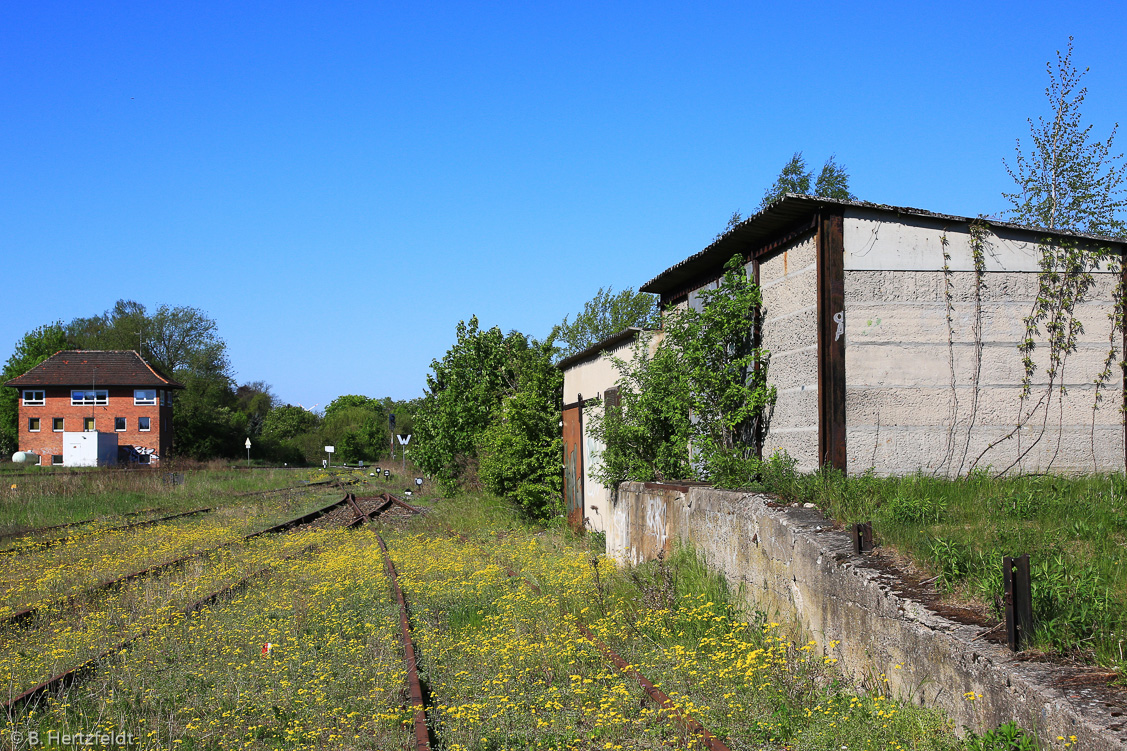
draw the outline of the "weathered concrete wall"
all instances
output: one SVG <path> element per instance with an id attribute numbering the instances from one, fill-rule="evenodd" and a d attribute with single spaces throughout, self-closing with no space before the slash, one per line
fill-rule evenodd
<path id="1" fill-rule="evenodd" d="M 795 624 L 827 654 L 839 659 L 839 668 L 859 686 L 873 687 L 876 676 L 885 675 L 890 695 L 946 711 L 956 724 L 981 732 L 1009 721 L 1039 732 L 1046 745 L 1058 736 L 1077 736 L 1076 748 L 1092 751 L 1121 751 L 1127 744 L 1127 727 L 1111 715 L 1112 709 L 1082 688 L 1053 689 L 1054 666 L 1014 660 L 1007 648 L 977 639 L 984 629 L 952 622 L 899 595 L 892 579 L 867 565 L 863 557 L 854 554 L 848 534 L 834 531 L 816 510 L 769 508 L 766 496 L 694 487 L 683 493 L 651 484 L 624 483 L 621 487 L 608 540 L 608 554 L 621 564 L 649 560 L 678 541 L 691 544 L 754 608 Z M 963 693 L 973 691 L 983 698 L 967 702 Z"/>
<path id="2" fill-rule="evenodd" d="M 818 413 L 816 241 L 811 235 L 788 248 L 760 262 L 760 283 L 763 299 L 762 346 L 770 352 L 768 382 L 777 388 L 777 399 L 764 443 L 764 453 L 770 455 L 782 449 L 796 460 L 801 471 L 812 471 L 818 467 Z"/>
<path id="3" fill-rule="evenodd" d="M 848 471 L 854 473 L 873 468 L 880 474 L 901 474 L 921 470 L 953 475 L 967 471 L 978 458 L 980 467 L 1019 472 L 1115 471 L 1124 469 L 1124 436 L 1119 407 L 1119 374 L 1117 370 L 1097 409 L 1093 383 L 1108 353 L 1113 275 L 1099 272 L 1088 302 L 1075 310 L 1085 329 L 1064 368 L 1065 395 L 1048 385 L 1048 350 L 1043 343 L 1035 351 L 1036 370 L 1030 399 L 1022 402 L 1023 363 L 1016 346 L 1025 336 L 1024 322 L 1038 294 L 1038 248 L 1028 235 L 987 235 L 983 284 L 977 285 L 967 226 L 946 226 L 935 220 L 890 221 L 868 211 L 849 211 L 845 216 L 846 400 Z M 1026 426 L 1014 433 L 1021 414 Z M 944 247 L 949 255 L 945 272 Z"/>

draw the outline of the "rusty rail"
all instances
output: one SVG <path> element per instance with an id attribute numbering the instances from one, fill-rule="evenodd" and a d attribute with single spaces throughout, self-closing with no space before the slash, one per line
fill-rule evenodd
<path id="1" fill-rule="evenodd" d="M 134 635 L 88 659 L 76 667 L 55 676 L 0 704 L 0 708 L 10 712 L 14 707 L 28 702 L 46 692 L 73 684 L 92 672 L 100 661 L 112 655 L 123 651 L 140 639 L 146 636 L 164 623 L 154 625 Z M 253 572 L 247 576 L 212 593 L 179 611 L 182 615 L 188 615 L 225 594 L 242 586 L 273 569 L 275 565 L 268 565 Z M 275 563 L 291 559 L 304 554 L 319 544 L 315 542 L 294 553 L 279 558 Z"/>
<path id="2" fill-rule="evenodd" d="M 79 534 L 48 540 L 31 542 L 27 545 L 0 550 L 0 555 L 16 554 L 35 549 L 45 550 L 60 544 L 82 537 L 99 534 L 137 528 L 188 516 L 215 511 L 214 507 L 205 507 L 162 517 L 160 517 L 87 533 Z"/>
<path id="3" fill-rule="evenodd" d="M 585 624 L 577 621 L 577 628 L 580 634 L 597 648 L 607 660 L 636 681 L 650 698 L 660 707 L 686 732 L 697 736 L 705 747 L 713 751 L 731 751 L 724 742 L 705 728 L 702 724 L 686 712 L 682 711 L 669 697 L 612 649 L 596 637 Z M 539 595 L 543 593 L 540 587 L 504 565 L 500 566 L 509 578 L 517 578 Z M 448 527 L 448 532 L 464 543 L 473 543 L 463 535 Z"/>
<path id="4" fill-rule="evenodd" d="M 247 541 L 261 535 L 280 532 L 311 521 L 349 501 L 347 497 L 313 512 L 248 535 L 221 545 L 192 553 L 180 558 L 127 574 L 120 577 L 93 585 L 79 592 L 61 599 L 29 607 L 0 619 L 0 623 L 8 623 L 17 624 L 30 618 L 40 612 L 54 607 L 69 605 L 95 592 L 107 589 L 167 569 L 180 565 L 188 561 Z"/>
<path id="5" fill-rule="evenodd" d="M 385 567 L 393 593 L 399 605 L 401 634 L 408 676 L 407 676 L 409 692 L 414 714 L 413 724 L 415 737 L 415 751 L 429 751 L 430 747 L 425 708 L 421 686 L 418 677 L 416 657 L 411 632 L 406 602 L 398 583 L 397 574 L 382 536 L 374 532 L 384 558 Z"/>

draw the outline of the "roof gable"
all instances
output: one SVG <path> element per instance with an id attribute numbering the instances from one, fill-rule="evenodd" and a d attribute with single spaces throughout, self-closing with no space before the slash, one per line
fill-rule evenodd
<path id="1" fill-rule="evenodd" d="M 182 389 L 182 385 L 166 376 L 148 363 L 136 351 L 118 350 L 111 351 L 89 350 L 62 350 L 20 376 L 7 381 L 5 385 L 15 387 L 38 386 L 143 386 Z"/>
<path id="2" fill-rule="evenodd" d="M 958 224 L 968 224 L 981 219 L 932 212 L 917 208 L 893 206 L 862 201 L 834 199 L 788 193 L 726 232 L 701 251 L 670 267 L 640 287 L 640 291 L 657 294 L 666 293 L 709 274 L 715 274 L 734 254 L 743 253 L 777 237 L 779 233 L 806 226 L 819 211 L 858 208 L 873 210 L 894 220 L 900 217 L 934 218 Z M 987 219 L 988 225 L 1027 233 L 1039 239 L 1046 237 L 1071 239 L 1123 247 L 1124 239 L 1052 230 Z"/>

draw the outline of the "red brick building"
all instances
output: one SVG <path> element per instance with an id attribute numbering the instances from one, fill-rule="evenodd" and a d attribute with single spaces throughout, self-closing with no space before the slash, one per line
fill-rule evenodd
<path id="1" fill-rule="evenodd" d="M 117 436 L 117 461 L 124 463 L 156 464 L 170 452 L 172 441 L 172 392 L 184 387 L 161 373 L 134 351 L 79 351 L 60 351 L 27 372 L 4 384 L 19 390 L 19 450 L 38 455 L 40 465 L 64 465 L 64 439 L 66 434 L 95 432 Z"/>

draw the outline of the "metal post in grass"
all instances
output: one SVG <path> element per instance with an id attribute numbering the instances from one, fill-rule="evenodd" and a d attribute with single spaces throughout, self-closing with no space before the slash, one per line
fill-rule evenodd
<path id="1" fill-rule="evenodd" d="M 405 462 L 406 446 L 408 445 L 411 438 L 411 434 L 401 434 L 398 438 L 401 448 L 401 455 L 402 461 L 401 468 L 401 472 L 405 473 Z"/>
<path id="2" fill-rule="evenodd" d="M 858 554 L 864 554 L 871 553 L 873 549 L 872 534 L 872 524 L 870 520 L 866 522 L 853 524 L 853 535 L 855 551 Z"/>
<path id="3" fill-rule="evenodd" d="M 1008 645 L 1012 651 L 1019 652 L 1030 643 L 1032 637 L 1033 623 L 1029 555 L 1025 554 L 1018 557 L 1004 556 L 1003 561 L 1003 572 L 1005 621 Z"/>

